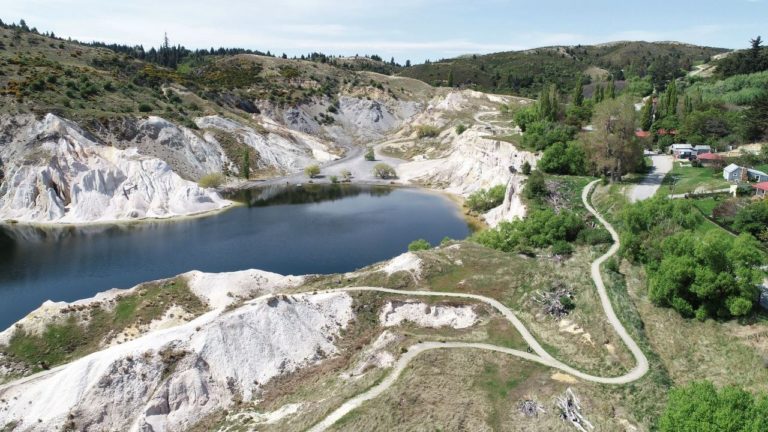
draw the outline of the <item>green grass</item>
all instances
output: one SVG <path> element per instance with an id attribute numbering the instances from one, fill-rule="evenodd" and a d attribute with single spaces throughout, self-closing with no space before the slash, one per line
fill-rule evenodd
<path id="1" fill-rule="evenodd" d="M 207 310 L 206 306 L 190 291 L 183 280 L 177 279 L 165 282 L 147 284 L 130 294 L 119 296 L 112 310 L 96 307 L 85 313 L 89 314 L 87 323 L 83 324 L 75 312 L 68 312 L 69 316 L 62 322 L 48 325 L 40 335 L 31 334 L 22 329 L 15 332 L 7 347 L 0 347 L 3 352 L 14 360 L 23 362 L 34 371 L 68 362 L 98 350 L 110 335 L 119 333 L 130 326 L 150 322 L 161 317 L 170 306 L 174 304 L 181 306 L 189 313 L 197 316 Z"/>
<path id="2" fill-rule="evenodd" d="M 722 170 L 709 167 L 681 167 L 681 162 L 674 162 L 673 169 L 665 178 L 656 194 L 664 196 L 671 194 L 677 194 L 692 193 L 698 189 L 709 190 L 728 188 L 731 184 L 722 177 Z"/>
<path id="3" fill-rule="evenodd" d="M 694 205 L 706 216 L 711 217 L 713 211 L 715 207 L 720 204 L 721 201 L 717 200 L 711 196 L 706 198 L 700 198 L 694 200 Z"/>

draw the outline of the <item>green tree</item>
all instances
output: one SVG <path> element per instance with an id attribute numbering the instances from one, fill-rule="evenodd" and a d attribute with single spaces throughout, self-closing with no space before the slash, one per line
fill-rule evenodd
<path id="1" fill-rule="evenodd" d="M 412 241 L 408 246 L 408 251 L 412 251 L 411 252 L 415 251 L 428 250 L 432 248 L 432 246 L 427 240 L 423 239 L 419 239 Z"/>
<path id="2" fill-rule="evenodd" d="M 666 115 L 671 116 L 677 115 L 678 99 L 678 94 L 676 82 L 675 80 L 672 80 L 669 85 L 666 92 L 667 93 L 666 102 Z"/>
<path id="3" fill-rule="evenodd" d="M 306 167 L 305 166 L 304 172 L 307 177 L 312 178 L 316 177 L 320 174 L 321 170 L 319 166 L 315 164 L 313 164 Z"/>
<path id="4" fill-rule="evenodd" d="M 583 90 L 583 78 L 579 78 L 578 82 L 573 92 L 572 97 L 572 101 L 573 105 L 580 107 L 582 106 L 584 101 Z"/>
<path id="5" fill-rule="evenodd" d="M 594 101 L 596 104 L 602 102 L 604 97 L 603 88 L 604 87 L 600 84 L 596 84 L 594 91 L 593 96 Z"/>
<path id="6" fill-rule="evenodd" d="M 640 120 L 640 126 L 643 131 L 650 131 L 653 121 L 653 96 L 649 96 L 645 102 L 643 107 L 641 111 Z"/>
<path id="7" fill-rule="evenodd" d="M 766 227 L 768 227 L 768 200 L 761 200 L 750 204 L 738 211 L 734 220 L 733 226 L 737 231 L 749 233 L 758 238 Z"/>
<path id="8" fill-rule="evenodd" d="M 368 147 L 368 148 L 364 156 L 365 160 L 368 161 L 375 161 L 375 155 L 373 147 Z"/>
<path id="9" fill-rule="evenodd" d="M 548 190 L 546 184 L 545 177 L 542 171 L 538 170 L 534 170 L 529 176 L 525 185 L 524 192 L 524 196 L 529 199 L 536 199 L 548 195 Z"/>
<path id="10" fill-rule="evenodd" d="M 559 142 L 549 147 L 544 151 L 542 156 L 538 163 L 538 168 L 548 173 L 570 175 L 583 175 L 586 171 L 586 155 L 580 145 L 576 142 L 571 142 L 567 144 Z"/>
<path id="11" fill-rule="evenodd" d="M 243 150 L 241 156 L 240 173 L 242 178 L 249 179 L 250 175 L 250 150 L 247 148 Z"/>
<path id="12" fill-rule="evenodd" d="M 497 185 L 489 189 L 481 189 L 469 195 L 466 202 L 467 207 L 476 212 L 484 213 L 502 204 L 505 198 L 506 192 L 506 185 Z"/>
<path id="13" fill-rule="evenodd" d="M 387 164 L 383 163 L 377 163 L 373 168 L 373 173 L 374 177 L 382 179 L 389 179 L 397 177 L 395 169 L 391 166 Z"/>
<path id="14" fill-rule="evenodd" d="M 667 406 L 659 421 L 658 427 L 660 432 L 755 432 L 768 430 L 768 395 L 759 393 L 756 397 L 742 389 L 734 387 L 725 387 L 719 390 L 710 382 L 693 382 L 685 386 L 673 388 L 670 392 Z"/>
<path id="15" fill-rule="evenodd" d="M 612 79 L 609 84 L 607 88 L 607 98 L 611 99 L 615 99 L 616 97 L 616 88 L 615 81 Z"/>
<path id="16" fill-rule="evenodd" d="M 607 100 L 597 106 L 593 118 L 594 131 L 585 136 L 586 153 L 589 157 L 592 166 L 597 174 L 610 176 L 611 182 L 619 181 L 625 173 L 636 171 L 643 162 L 643 149 L 635 134 L 636 114 L 633 103 L 627 96 L 619 98 Z"/>
<path id="17" fill-rule="evenodd" d="M 454 87 L 454 72 L 452 68 L 449 72 L 448 79 L 448 87 Z"/>
<path id="18" fill-rule="evenodd" d="M 530 163 L 527 161 L 525 161 L 522 166 L 521 168 L 522 174 L 526 175 L 530 175 L 531 171 L 532 168 Z"/>

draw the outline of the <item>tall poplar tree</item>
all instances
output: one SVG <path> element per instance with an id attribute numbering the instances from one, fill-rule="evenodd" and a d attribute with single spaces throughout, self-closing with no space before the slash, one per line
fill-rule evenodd
<path id="1" fill-rule="evenodd" d="M 584 101 L 583 90 L 583 82 L 582 78 L 579 78 L 578 82 L 573 92 L 572 97 L 572 103 L 576 106 L 581 107 Z"/>

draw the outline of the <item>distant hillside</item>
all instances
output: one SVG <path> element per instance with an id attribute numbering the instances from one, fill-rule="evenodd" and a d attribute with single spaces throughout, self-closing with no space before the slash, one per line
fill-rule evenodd
<path id="1" fill-rule="evenodd" d="M 448 85 L 449 75 L 453 74 L 453 85 L 471 87 L 484 91 L 535 96 L 540 90 L 543 83 L 555 83 L 561 88 L 571 88 L 581 76 L 594 78 L 611 74 L 619 81 L 626 76 L 651 77 L 653 84 L 662 85 L 671 78 L 681 76 L 695 64 L 707 61 L 714 55 L 728 51 L 721 48 L 703 47 L 671 42 L 650 43 L 646 42 L 618 42 L 591 46 L 549 47 L 523 51 L 506 52 L 483 55 L 467 56 L 414 66 L 402 70 L 401 75 L 419 79 L 434 85 Z"/>

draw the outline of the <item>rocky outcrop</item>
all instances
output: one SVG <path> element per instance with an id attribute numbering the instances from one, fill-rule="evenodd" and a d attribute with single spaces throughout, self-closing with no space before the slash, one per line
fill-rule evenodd
<path id="1" fill-rule="evenodd" d="M 102 144 L 75 124 L 49 113 L 42 120 L 26 119 L 27 123 L 14 130 L 14 136 L 0 148 L 0 156 L 5 162 L 5 178 L 0 189 L 0 219 L 32 223 L 87 223 L 178 216 L 206 212 L 223 208 L 231 204 L 214 191 L 201 188 L 196 184 L 182 178 L 163 160 L 143 155 L 134 148 L 124 150 Z"/>
<path id="2" fill-rule="evenodd" d="M 58 368 L 0 387 L 0 425 L 14 425 L 13 430 L 24 431 L 75 430 L 184 431 L 212 412 L 231 406 L 236 400 L 253 401 L 262 386 L 273 378 L 317 362 L 337 352 L 334 340 L 353 318 L 351 297 L 345 293 L 293 295 L 289 297 L 253 300 L 231 312 L 219 308 L 183 325 L 156 331 L 134 340 L 110 347 Z"/>

